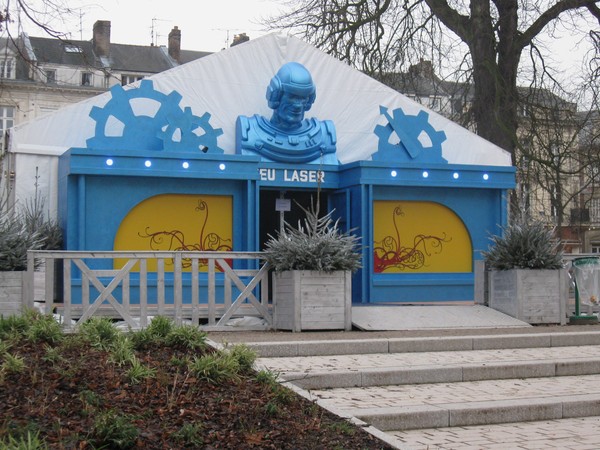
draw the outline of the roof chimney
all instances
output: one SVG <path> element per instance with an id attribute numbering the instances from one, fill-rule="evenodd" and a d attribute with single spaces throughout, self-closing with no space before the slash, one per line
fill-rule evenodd
<path id="1" fill-rule="evenodd" d="M 432 62 L 428 60 L 421 59 L 419 63 L 416 64 L 409 67 L 409 73 L 426 78 L 433 79 L 435 76 L 435 74 Z"/>
<path id="2" fill-rule="evenodd" d="M 93 27 L 93 51 L 97 57 L 108 57 L 110 52 L 110 38 L 111 22 L 104 20 L 96 21 Z"/>
<path id="3" fill-rule="evenodd" d="M 179 63 L 180 62 L 181 44 L 181 30 L 179 30 L 177 26 L 175 26 L 170 32 L 168 36 L 168 52 L 169 56 Z"/>
<path id="4" fill-rule="evenodd" d="M 242 33 L 234 35 L 233 43 L 232 41 L 231 47 L 235 46 L 248 41 L 250 40 L 250 37 L 245 33 Z"/>

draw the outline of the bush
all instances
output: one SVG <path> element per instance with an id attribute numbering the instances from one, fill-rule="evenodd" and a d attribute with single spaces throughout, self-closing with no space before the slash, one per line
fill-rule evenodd
<path id="1" fill-rule="evenodd" d="M 519 219 L 503 228 L 502 236 L 491 236 L 492 245 L 488 251 L 482 253 L 486 261 L 491 268 L 500 270 L 521 269 L 557 269 L 562 267 L 562 253 L 558 249 L 558 243 L 555 241 L 553 231 L 545 226 L 542 222 L 524 219 Z"/>
<path id="2" fill-rule="evenodd" d="M 60 249 L 62 244 L 62 232 L 56 220 L 47 218 L 44 212 L 44 203 L 36 198 L 33 202 L 28 202 L 22 211 L 9 210 L 0 212 L 0 271 L 22 271 L 27 269 L 27 250 L 45 250 Z"/>
<path id="3" fill-rule="evenodd" d="M 266 259 L 275 272 L 291 270 L 309 270 L 329 272 L 341 270 L 349 270 L 354 272 L 360 268 L 359 238 L 351 233 L 344 233 L 339 228 L 339 221 L 334 221 L 332 217 L 333 211 L 319 218 L 319 201 L 316 206 L 311 203 L 311 207 L 307 209 L 299 205 L 306 215 L 303 222 L 299 221 L 297 228 L 293 228 L 287 222 L 283 232 L 278 233 L 277 237 L 270 236 L 265 248 Z"/>
<path id="4" fill-rule="evenodd" d="M 0 271 L 23 271 L 27 269 L 27 250 L 41 249 L 43 242 L 41 235 L 38 232 L 29 230 L 26 226 L 22 215 L 14 214 L 3 214 L 0 218 Z"/>

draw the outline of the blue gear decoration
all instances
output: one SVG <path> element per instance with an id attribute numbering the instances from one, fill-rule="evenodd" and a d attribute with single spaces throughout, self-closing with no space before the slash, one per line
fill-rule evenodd
<path id="1" fill-rule="evenodd" d="M 208 149 L 215 151 L 219 150 L 216 144 L 217 137 L 222 134 L 222 130 L 212 128 L 209 123 L 210 114 L 206 113 L 201 117 L 194 116 L 189 108 L 184 112 L 179 105 L 182 97 L 178 92 L 174 91 L 168 94 L 155 90 L 152 80 L 142 80 L 138 88 L 125 89 L 119 85 L 115 85 L 110 91 L 113 97 L 102 107 L 94 106 L 91 110 L 89 115 L 96 122 L 95 135 L 87 140 L 87 147 L 92 149 L 158 151 L 166 149 L 180 151 L 187 150 L 192 151 L 200 148 L 204 151 Z M 134 107 L 135 101 L 149 101 L 158 105 L 152 115 L 136 114 Z M 170 129 L 181 129 L 181 139 L 177 142 L 172 142 L 174 131 L 170 136 L 164 131 Z M 193 132 L 198 127 L 203 128 L 205 132 L 202 136 L 198 136 Z M 117 132 L 112 135 L 107 135 L 107 126 L 111 126 Z M 199 144 L 195 149 L 186 147 L 192 142 Z M 193 140 L 188 134 L 192 134 L 199 139 Z"/>
<path id="2" fill-rule="evenodd" d="M 224 150 L 218 147 L 217 138 L 224 133 L 221 128 L 213 129 L 209 122 L 211 115 L 207 112 L 200 117 L 193 115 L 190 107 L 186 107 L 182 114 L 167 116 L 168 125 L 162 130 L 157 133 L 158 137 L 163 140 L 165 150 L 170 151 L 194 151 L 199 150 L 205 153 L 224 153 Z M 198 134 L 199 129 L 203 131 L 203 134 Z"/>
<path id="3" fill-rule="evenodd" d="M 448 163 L 442 156 L 442 144 L 446 139 L 445 131 L 436 131 L 429 122 L 429 115 L 424 109 L 415 116 L 405 114 L 401 108 L 394 110 L 391 116 L 386 107 L 380 105 L 380 112 L 389 120 L 387 125 L 377 125 L 374 130 L 379 139 L 377 152 L 372 155 L 372 161 L 405 162 Z M 399 142 L 395 144 L 389 141 L 394 133 L 398 136 Z M 427 147 L 422 141 L 424 132 L 427 136 L 429 141 Z"/>

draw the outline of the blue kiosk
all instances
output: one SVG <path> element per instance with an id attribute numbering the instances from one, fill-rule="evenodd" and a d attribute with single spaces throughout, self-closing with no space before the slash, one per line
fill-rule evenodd
<path id="1" fill-rule="evenodd" d="M 515 172 L 506 153 L 442 117 L 294 38 L 269 35 L 125 87 L 118 86 L 83 109 L 90 133 L 58 158 L 58 214 L 64 230 L 66 250 L 147 250 L 260 251 L 269 236 L 278 231 L 282 214 L 289 223 L 295 223 L 300 212 L 295 202 L 306 205 L 319 192 L 322 200 L 346 229 L 354 229 L 363 243 L 362 268 L 353 276 L 353 304 L 412 303 L 440 303 L 474 301 L 474 265 L 489 244 L 489 236 L 507 222 L 507 192 L 515 186 Z M 210 109 L 220 94 L 223 100 L 218 112 Z M 233 62 L 239 62 L 238 77 L 230 71 Z M 262 84 L 262 93 L 257 96 L 253 84 Z M 285 52 L 273 53 L 273 46 L 284 48 Z M 322 101 L 327 107 L 316 109 Z"/>

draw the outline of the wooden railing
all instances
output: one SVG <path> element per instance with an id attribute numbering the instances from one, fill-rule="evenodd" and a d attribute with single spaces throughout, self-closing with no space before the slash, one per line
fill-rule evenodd
<path id="1" fill-rule="evenodd" d="M 27 306 L 33 307 L 35 282 L 41 272 L 45 272 L 42 281 L 45 313 L 59 313 L 63 318 L 66 329 L 71 329 L 94 315 L 103 315 L 122 319 L 133 329 L 144 328 L 152 315 L 170 315 L 178 325 L 185 320 L 211 328 L 223 327 L 234 317 L 249 316 L 262 318 L 269 328 L 272 324 L 268 282 L 269 266 L 261 252 L 248 252 L 110 251 L 87 252 L 78 251 L 28 251 L 28 269 L 24 292 L 24 301 Z M 156 270 L 148 271 L 149 261 L 156 265 Z M 56 281 L 57 269 L 62 272 L 62 279 Z M 113 264 L 117 258 L 120 265 Z M 206 271 L 199 271 L 204 266 Z"/>

